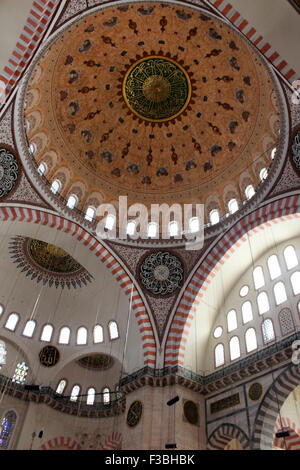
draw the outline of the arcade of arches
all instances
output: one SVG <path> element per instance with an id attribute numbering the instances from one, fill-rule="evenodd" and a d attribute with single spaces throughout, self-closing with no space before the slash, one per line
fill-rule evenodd
<path id="1" fill-rule="evenodd" d="M 300 110 L 297 86 L 300 63 L 289 63 L 268 42 L 268 17 L 262 24 L 258 6 L 257 24 L 249 25 L 254 11 L 250 6 L 248 23 L 244 4 L 242 14 L 224 0 L 167 1 L 109 1 L 38 0 L 24 3 L 22 35 L 10 38 L 15 47 L 0 76 L 0 450 L 163 450 L 169 445 L 184 450 L 300 450 L 300 131 Z M 297 2 L 281 0 L 280 17 L 291 22 L 290 35 L 285 33 L 284 46 L 292 45 L 295 25 L 299 20 Z M 3 13 L 16 27 L 19 17 L 10 18 L 5 1 Z M 128 210 L 119 204 L 126 198 Z"/>

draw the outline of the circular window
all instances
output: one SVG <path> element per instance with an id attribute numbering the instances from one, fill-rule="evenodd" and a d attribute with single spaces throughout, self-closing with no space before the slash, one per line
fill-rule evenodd
<path id="1" fill-rule="evenodd" d="M 240 295 L 241 297 L 245 297 L 248 293 L 249 291 L 249 287 L 246 285 L 244 285 L 240 290 Z"/>
<path id="2" fill-rule="evenodd" d="M 222 334 L 223 332 L 223 328 L 219 326 L 214 330 L 214 334 L 213 334 L 215 338 L 219 338 Z"/>

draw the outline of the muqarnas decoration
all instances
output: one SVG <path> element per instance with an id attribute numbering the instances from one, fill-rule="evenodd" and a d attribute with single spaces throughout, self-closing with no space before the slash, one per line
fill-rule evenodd
<path id="1" fill-rule="evenodd" d="M 20 236 L 14 236 L 9 243 L 9 250 L 12 260 L 22 272 L 26 273 L 26 277 L 29 277 L 38 283 L 42 282 L 43 285 L 53 286 L 62 288 L 67 287 L 68 289 L 86 286 L 88 282 L 92 282 L 93 276 L 79 263 L 70 255 L 61 248 L 43 241 Z"/>

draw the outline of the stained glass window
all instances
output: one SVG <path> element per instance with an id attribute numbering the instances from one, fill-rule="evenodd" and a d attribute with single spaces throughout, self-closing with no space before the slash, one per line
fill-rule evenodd
<path id="1" fill-rule="evenodd" d="M 62 379 L 59 383 L 57 387 L 56 392 L 58 394 L 62 394 L 64 391 L 67 383 L 66 380 Z"/>
<path id="2" fill-rule="evenodd" d="M 102 392 L 103 394 L 103 400 L 104 404 L 109 404 L 110 402 L 110 392 L 109 388 L 105 387 L 107 388 L 104 388 Z"/>
<path id="3" fill-rule="evenodd" d="M 78 398 L 78 396 L 80 392 L 80 387 L 79 385 L 75 385 L 72 390 L 70 400 L 76 402 Z"/>
<path id="4" fill-rule="evenodd" d="M 15 412 L 13 411 L 8 411 L 4 416 L 1 421 L 0 426 L 0 449 L 6 450 L 9 446 L 9 443 L 13 433 L 17 417 Z"/>
<path id="5" fill-rule="evenodd" d="M 21 384 L 25 383 L 26 377 L 29 369 L 25 362 L 19 362 L 17 365 L 16 369 L 13 376 L 12 381 L 13 382 L 20 384 Z"/>

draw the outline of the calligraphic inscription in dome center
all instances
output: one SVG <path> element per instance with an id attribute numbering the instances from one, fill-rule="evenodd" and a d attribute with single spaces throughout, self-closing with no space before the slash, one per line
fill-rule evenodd
<path id="1" fill-rule="evenodd" d="M 123 97 L 130 110 L 142 119 L 161 122 L 172 119 L 182 113 L 188 105 L 191 97 L 191 86 L 189 77 L 185 70 L 177 63 L 173 60 L 157 56 L 152 56 L 142 59 L 133 64 L 126 73 L 123 83 Z"/>
<path id="2" fill-rule="evenodd" d="M 71 256 L 62 249 L 56 246 L 49 243 L 44 242 L 40 240 L 32 239 L 29 244 L 28 249 L 34 261 L 42 267 L 50 271 L 54 272 L 67 273 L 71 273 L 77 271 L 81 269 L 81 265 Z"/>

